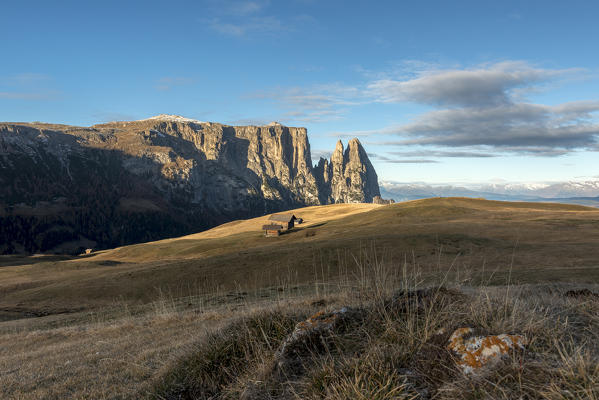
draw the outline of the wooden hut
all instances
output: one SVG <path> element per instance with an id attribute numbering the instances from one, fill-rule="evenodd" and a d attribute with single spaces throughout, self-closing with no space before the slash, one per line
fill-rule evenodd
<path id="1" fill-rule="evenodd" d="M 282 225 L 274 224 L 268 224 L 262 226 L 262 230 L 264 230 L 265 234 L 265 236 L 279 236 L 283 227 Z"/>
<path id="2" fill-rule="evenodd" d="M 298 219 L 292 214 L 274 214 L 269 217 L 269 222 L 281 224 L 283 226 L 283 230 L 288 230 L 293 228 L 294 226 L 294 222 Z"/>

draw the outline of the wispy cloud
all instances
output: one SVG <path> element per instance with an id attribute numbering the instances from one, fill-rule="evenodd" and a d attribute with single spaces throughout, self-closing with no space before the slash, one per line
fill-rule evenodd
<path id="1" fill-rule="evenodd" d="M 284 31 L 288 29 L 283 23 L 282 21 L 275 17 L 266 15 L 267 16 L 253 16 L 242 21 L 232 22 L 220 17 L 214 17 L 207 21 L 209 27 L 213 30 L 219 33 L 231 36 L 240 37 L 244 37 L 250 34 L 264 34 Z"/>
<path id="2" fill-rule="evenodd" d="M 196 81 L 191 78 L 185 77 L 171 76 L 163 77 L 157 80 L 155 87 L 158 90 L 162 91 L 166 91 L 170 90 L 175 87 L 182 86 L 187 86 L 192 84 Z"/>
<path id="3" fill-rule="evenodd" d="M 49 100 L 54 98 L 57 93 L 41 92 L 0 92 L 0 99 L 21 100 Z"/>
<path id="4" fill-rule="evenodd" d="M 422 150 L 420 151 L 394 151 L 387 153 L 394 155 L 404 157 L 424 157 L 447 158 L 486 158 L 497 157 L 497 154 L 481 152 L 469 151 L 440 151 L 430 150 L 426 151 Z M 392 141 L 391 144 L 395 144 Z"/>
<path id="5" fill-rule="evenodd" d="M 390 63 L 385 68 L 377 69 L 372 69 L 366 68 L 360 65 L 354 66 L 354 70 L 359 73 L 367 79 L 367 84 L 382 80 L 410 80 L 426 74 L 447 69 L 455 69 L 459 68 L 459 65 L 449 65 L 446 63 L 442 64 L 439 62 L 426 61 L 413 59 L 405 59 L 400 61 Z"/>
<path id="6" fill-rule="evenodd" d="M 400 164 L 412 164 L 433 163 L 437 163 L 440 161 L 429 159 L 424 159 L 422 158 L 418 159 L 412 158 L 414 159 L 399 159 L 394 157 L 390 157 L 376 153 L 368 153 L 369 158 L 373 159 L 377 161 L 385 163 Z M 412 155 L 408 155 L 409 158 Z"/>
<path id="7" fill-rule="evenodd" d="M 284 32 L 294 31 L 296 27 L 314 20 L 312 16 L 301 14 L 296 15 L 290 18 L 276 15 L 270 9 L 270 1 L 264 0 L 245 1 L 233 0 L 221 0 L 213 3 L 213 7 L 208 7 L 208 14 L 200 19 L 201 23 L 206 25 L 211 30 L 224 35 L 240 38 L 244 38 L 254 35 L 269 35 Z"/>
<path id="8" fill-rule="evenodd" d="M 220 2 L 223 6 L 223 11 L 229 14 L 233 15 L 246 16 L 251 14 L 255 14 L 259 12 L 265 8 L 270 2 L 268 1 L 224 1 Z"/>
<path id="9" fill-rule="evenodd" d="M 21 73 L 5 76 L 0 76 L 0 99 L 42 101 L 53 100 L 60 97 L 60 92 L 52 88 L 50 84 L 51 80 L 50 76 L 40 73 L 28 73 Z"/>
<path id="10" fill-rule="evenodd" d="M 333 120 L 341 118 L 347 111 L 347 107 L 359 104 L 359 90 L 353 87 L 336 84 L 329 85 L 318 85 L 307 88 L 276 88 L 271 90 L 252 93 L 246 97 L 253 99 L 263 99 L 271 102 L 285 110 L 282 119 L 307 123 L 320 122 Z"/>
<path id="11" fill-rule="evenodd" d="M 0 79 L 0 84 L 4 85 L 13 86 L 27 86 L 38 85 L 42 82 L 50 80 L 50 76 L 46 74 L 38 73 L 24 72 L 26 73 L 19 73 L 4 77 Z"/>
<path id="12" fill-rule="evenodd" d="M 386 160 L 383 162 L 394 164 L 422 164 L 435 163 L 439 163 L 439 161 L 437 160 L 425 159 L 389 159 L 391 160 Z"/>
<path id="13" fill-rule="evenodd" d="M 235 125 L 239 126 L 239 125 L 243 126 L 247 125 L 256 126 L 261 126 L 266 125 L 271 122 L 273 122 L 274 121 L 263 118 L 238 118 L 227 122 L 231 125 Z"/>
<path id="14" fill-rule="evenodd" d="M 311 151 L 311 156 L 313 161 L 317 161 L 321 158 L 330 159 L 332 153 L 330 150 L 314 149 L 312 150 Z"/>
<path id="15" fill-rule="evenodd" d="M 401 127 L 401 125 L 393 125 L 378 129 L 366 130 L 361 130 L 346 132 L 338 131 L 334 131 L 327 134 L 327 136 L 334 137 L 346 138 L 361 137 L 373 137 L 381 135 L 385 135 L 396 134 Z"/>
<path id="16" fill-rule="evenodd" d="M 521 20 L 523 17 L 521 13 L 517 12 L 512 12 L 507 15 L 507 19 L 512 20 Z"/>

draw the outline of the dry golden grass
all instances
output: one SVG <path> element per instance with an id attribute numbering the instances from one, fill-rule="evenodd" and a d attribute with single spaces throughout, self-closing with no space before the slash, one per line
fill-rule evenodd
<path id="1" fill-rule="evenodd" d="M 337 205 L 314 207 L 292 211 L 307 220 L 305 225 L 277 238 L 264 238 L 260 230 L 263 220 L 259 219 L 231 223 L 197 235 L 124 247 L 70 260 L 35 259 L 27 265 L 0 267 L 0 310 L 15 312 L 57 313 L 104 308 L 119 299 L 136 305 L 154 301 L 162 290 L 178 297 L 199 294 L 218 288 L 223 291 L 242 289 L 248 291 L 280 285 L 289 280 L 302 284 L 335 279 L 355 272 L 352 257 L 362 247 L 372 245 L 391 262 L 401 264 L 407 259 L 425 274 L 453 265 L 451 273 L 461 280 L 470 282 L 501 283 L 509 274 L 516 283 L 561 281 L 588 282 L 599 280 L 599 209 L 557 204 L 512 203 L 456 198 L 441 198 L 408 202 L 386 206 L 360 205 Z"/>
<path id="2" fill-rule="evenodd" d="M 0 398 L 158 398 L 173 388 L 202 387 L 186 370 L 202 371 L 206 364 L 194 365 L 222 339 L 244 351 L 229 369 L 213 364 L 212 387 L 221 398 L 237 398 L 244 392 L 248 398 L 413 398 L 428 398 L 425 392 L 440 398 L 547 398 L 554 399 L 598 398 L 599 384 L 598 354 L 599 306 L 595 298 L 564 298 L 563 291 L 572 287 L 588 287 L 598 292 L 599 270 L 599 210 L 559 204 L 511 203 L 466 199 L 430 199 L 387 206 L 341 205 L 294 210 L 307 224 L 278 238 L 264 238 L 259 230 L 263 220 L 239 221 L 188 237 L 124 247 L 88 257 L 65 260 L 55 257 L 3 258 L 0 277 Z M 331 309 L 345 305 L 365 310 L 373 317 L 355 326 L 354 335 L 339 334 L 332 353 L 315 354 L 301 374 L 288 381 L 270 373 L 277 342 L 293 323 L 323 307 Z M 524 373 L 519 365 L 503 364 L 499 370 L 474 381 L 459 374 L 448 354 L 438 351 L 445 337 L 434 336 L 443 327 L 446 336 L 457 325 L 469 325 L 486 334 L 521 333 L 532 339 Z M 430 309 L 391 313 L 381 307 L 394 291 L 441 283 L 454 287 L 469 296 L 467 301 L 436 302 Z M 258 338 L 251 334 L 227 336 L 248 324 L 259 330 L 271 327 Z M 432 371 L 415 379 L 413 371 Z M 18 319 L 34 312 L 44 317 Z"/>
<path id="3" fill-rule="evenodd" d="M 185 355 L 189 345 L 197 342 L 207 331 L 217 326 L 226 315 L 208 314 L 204 315 L 188 312 L 160 316 L 148 315 L 141 318 L 126 318 L 108 323 L 84 324 L 68 327 L 0 335 L 0 397 L 4 399 L 13 398 L 52 399 L 79 398 L 97 399 L 104 398 L 136 398 L 145 382 L 155 374 L 166 363 L 174 357 Z"/>
<path id="4" fill-rule="evenodd" d="M 195 351 L 208 335 L 247 315 L 257 315 L 277 309 L 291 309 L 293 303 L 306 308 L 314 299 L 310 296 L 298 296 L 294 291 L 275 290 L 267 299 L 260 295 L 260 300 L 246 299 L 244 294 L 219 294 L 211 297 L 175 299 L 166 296 L 142 309 L 128 309 L 125 303 L 115 305 L 111 310 L 101 313 L 70 315 L 59 318 L 52 316 L 4 322 L 0 324 L 0 398 L 5 399 L 113 399 L 128 398 L 135 399 L 146 396 L 151 390 L 152 378 L 168 372 L 173 364 Z"/>
<path id="5" fill-rule="evenodd" d="M 167 258 L 195 258 L 221 254 L 224 246 L 215 246 L 219 241 L 213 241 L 208 251 L 194 251 L 194 246 L 184 245 L 178 248 L 179 242 L 186 243 L 209 239 L 225 239 L 229 237 L 238 237 L 244 234 L 251 233 L 254 238 L 264 224 L 268 223 L 269 215 L 246 220 L 233 221 L 202 232 L 176 238 L 162 240 L 140 245 L 129 246 L 98 252 L 92 260 L 115 259 L 122 261 L 154 261 L 158 259 L 163 260 Z M 380 205 L 365 203 L 358 204 L 337 204 L 322 206 L 314 206 L 285 211 L 284 214 L 293 214 L 304 219 L 304 223 L 300 226 L 303 229 L 316 226 L 320 224 L 377 209 Z M 178 252 L 172 255 L 167 253 L 159 256 L 154 252 L 149 250 L 149 246 L 164 249 L 177 248 Z M 131 251 L 131 249 L 140 249 L 143 251 Z M 210 253 L 209 250 L 217 250 Z"/>
<path id="6" fill-rule="evenodd" d="M 318 224 L 369 211 L 377 209 L 380 205 L 364 203 L 358 204 L 338 204 L 323 206 L 315 206 L 292 210 L 284 212 L 284 214 L 296 214 L 296 216 L 303 218 L 304 222 L 301 226 L 305 228 L 313 226 Z M 197 239 L 212 238 L 221 238 L 227 236 L 244 232 L 256 232 L 260 227 L 268 222 L 269 215 L 247 220 L 234 221 L 214 228 L 207 231 L 182 237 L 173 240 Z"/>
<path id="7" fill-rule="evenodd" d="M 298 362 L 282 368 L 277 360 L 276 351 L 295 323 L 314 311 L 314 306 L 297 304 L 292 307 L 271 308 L 236 321 L 200 342 L 195 351 L 174 362 L 155 377 L 149 397 L 154 399 L 386 399 L 596 399 L 599 395 L 599 348 L 596 343 L 599 326 L 599 298 L 569 298 L 562 295 L 567 287 L 556 285 L 503 286 L 494 288 L 464 287 L 448 290 L 432 289 L 419 301 L 396 295 L 399 288 L 415 290 L 418 277 L 405 275 L 371 257 L 362 267 L 369 271 L 357 280 L 352 290 L 339 290 L 333 299 L 325 296 L 317 303 L 329 309 L 350 305 L 359 315 L 315 342 L 307 342 L 305 351 L 298 353 Z M 463 374 L 446 345 L 453 330 L 463 326 L 475 328 L 481 334 L 520 333 L 528 339 L 527 351 L 519 356 L 515 354 L 473 376 Z"/>
<path id="8" fill-rule="evenodd" d="M 176 299 L 163 294 L 160 300 L 141 310 L 129 309 L 124 302 L 110 314 L 63 321 L 61 327 L 54 328 L 39 317 L 27 324 L 10 321 L 1 323 L 6 333 L 0 335 L 0 399 L 120 398 L 283 399 L 488 399 L 596 399 L 599 394 L 599 337 L 599 299 L 592 297 L 564 297 L 564 291 L 576 287 L 587 287 L 597 293 L 599 286 L 557 284 L 484 287 L 461 286 L 445 272 L 435 277 L 437 283 L 452 287 L 454 291 L 435 291 L 422 303 L 389 301 L 399 291 L 416 290 L 422 282 L 422 276 L 413 265 L 388 263 L 371 248 L 355 254 L 356 274 L 334 283 L 319 282 L 308 287 L 290 284 L 276 288 L 266 297 L 259 293 L 220 293 L 213 297 Z M 462 374 L 445 347 L 452 329 L 469 325 L 484 334 L 515 333 L 525 335 L 530 343 L 523 359 L 509 359 L 474 379 Z M 296 322 L 321 309 L 336 309 L 346 305 L 360 311 L 361 317 L 350 321 L 347 327 L 326 338 L 324 344 L 306 352 L 299 369 L 282 373 L 274 367 L 275 353 Z"/>

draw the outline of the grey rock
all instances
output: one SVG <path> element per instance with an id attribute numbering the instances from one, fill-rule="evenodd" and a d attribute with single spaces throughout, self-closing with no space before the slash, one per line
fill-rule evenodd
<path id="1" fill-rule="evenodd" d="M 357 138 L 350 140 L 345 150 L 342 142 L 338 141 L 335 149 L 331 156 L 330 162 L 322 158 L 314 169 L 321 194 L 321 203 L 325 204 L 338 203 L 372 203 L 375 197 L 380 197 L 380 193 L 377 174 L 368 157 L 366 152 Z"/>

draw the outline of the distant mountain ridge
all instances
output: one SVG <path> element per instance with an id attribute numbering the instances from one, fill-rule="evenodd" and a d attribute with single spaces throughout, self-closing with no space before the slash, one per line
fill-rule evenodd
<path id="1" fill-rule="evenodd" d="M 51 251 L 78 251 L 83 247 L 105 248 L 197 232 L 230 220 L 247 218 L 296 207 L 343 202 L 372 202 L 373 196 L 379 196 L 378 177 L 358 139 L 350 140 L 346 151 L 340 141 L 327 168 L 313 167 L 306 129 L 273 123 L 266 126 L 234 126 L 200 121 L 173 115 L 160 115 L 145 120 L 107 123 L 88 127 L 35 123 L 0 123 L 0 219 L 0 253 Z"/>
<path id="2" fill-rule="evenodd" d="M 595 206 L 599 206 L 599 180 L 590 179 L 585 181 L 574 181 L 551 183 L 493 183 L 462 185 L 434 185 L 422 183 L 404 183 L 388 181 L 380 182 L 381 192 L 384 197 L 392 198 L 397 201 L 411 200 L 434 197 L 482 197 L 493 200 L 522 201 L 537 201 L 544 202 L 551 201 Z"/>

